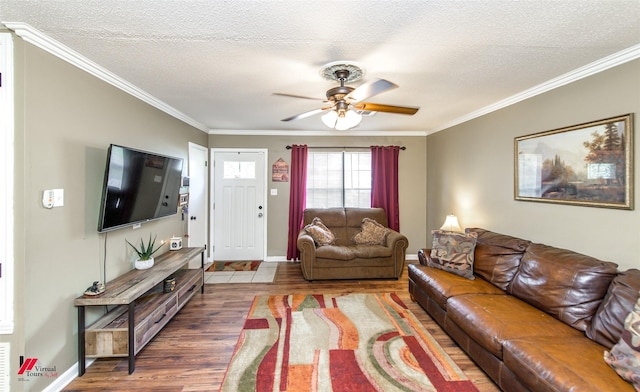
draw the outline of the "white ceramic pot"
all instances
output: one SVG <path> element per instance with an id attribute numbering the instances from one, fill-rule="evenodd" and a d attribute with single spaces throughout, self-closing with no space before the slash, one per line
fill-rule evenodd
<path id="1" fill-rule="evenodd" d="M 152 256 L 150 259 L 146 260 L 136 260 L 135 263 L 135 268 L 139 270 L 144 270 L 150 268 L 154 265 L 154 259 Z"/>

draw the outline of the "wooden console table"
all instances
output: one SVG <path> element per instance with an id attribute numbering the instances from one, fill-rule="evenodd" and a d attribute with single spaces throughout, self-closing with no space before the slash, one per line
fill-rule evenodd
<path id="1" fill-rule="evenodd" d="M 196 247 L 167 252 L 155 258 L 154 266 L 145 270 L 132 270 L 107 283 L 105 292 L 96 297 L 82 296 L 75 299 L 74 304 L 78 310 L 78 366 L 79 376 L 84 375 L 86 368 L 85 357 L 128 357 L 130 375 L 135 369 L 135 356 L 168 322 L 199 289 L 204 294 L 204 247 Z M 118 306 L 109 311 L 90 326 L 85 327 L 85 306 Z M 163 283 L 167 277 L 176 277 L 175 291 L 163 293 Z M 199 255 L 201 259 L 201 266 L 197 269 L 187 269 L 188 262 Z"/>

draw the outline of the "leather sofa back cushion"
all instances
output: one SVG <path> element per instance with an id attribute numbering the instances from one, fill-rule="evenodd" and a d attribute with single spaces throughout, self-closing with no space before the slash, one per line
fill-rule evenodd
<path id="1" fill-rule="evenodd" d="M 617 264 L 610 262 L 606 262 L 574 252 L 541 244 L 531 244 L 527 249 L 523 257 L 519 268 L 509 288 L 508 293 L 548 313 L 569 325 L 581 331 L 585 331 L 607 291 L 608 286 L 617 274 Z"/>
<path id="2" fill-rule="evenodd" d="M 524 253 L 531 241 L 525 240 L 510 236 L 493 232 L 479 228 L 467 228 L 466 233 L 475 232 L 478 236 L 475 250 L 474 273 L 489 281 L 497 287 L 506 291 L 514 276 L 522 259 Z"/>
<path id="3" fill-rule="evenodd" d="M 615 344 L 619 341 L 621 335 L 624 328 L 624 321 L 627 316 L 633 309 L 640 291 L 640 270 L 636 269 L 629 269 L 616 276 L 609 287 L 604 299 L 598 309 L 589 326 L 586 331 L 586 335 L 591 339 L 610 349 Z"/>

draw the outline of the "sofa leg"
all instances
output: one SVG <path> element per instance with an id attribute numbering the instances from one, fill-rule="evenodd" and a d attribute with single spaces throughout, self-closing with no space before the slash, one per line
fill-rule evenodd
<path id="1" fill-rule="evenodd" d="M 411 292 L 410 294 L 410 298 L 412 302 L 417 302 L 413 294 Z"/>

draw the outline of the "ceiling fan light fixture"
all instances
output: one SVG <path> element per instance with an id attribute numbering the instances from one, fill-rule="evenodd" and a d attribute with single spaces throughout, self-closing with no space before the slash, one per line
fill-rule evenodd
<path id="1" fill-rule="evenodd" d="M 338 118 L 338 114 L 336 110 L 332 110 L 321 116 L 322 121 L 326 126 L 330 128 L 334 128 L 336 124 Z"/>
<path id="2" fill-rule="evenodd" d="M 335 126 L 335 130 L 346 130 L 354 127 L 360 124 L 362 117 L 361 115 L 352 110 L 349 110 L 344 113 L 344 116 L 339 116 Z"/>
<path id="3" fill-rule="evenodd" d="M 352 128 L 356 126 L 360 123 L 362 119 L 361 115 L 352 110 L 347 110 L 340 114 L 337 110 L 332 110 L 327 113 L 321 117 L 322 121 L 327 127 L 342 131 Z"/>

